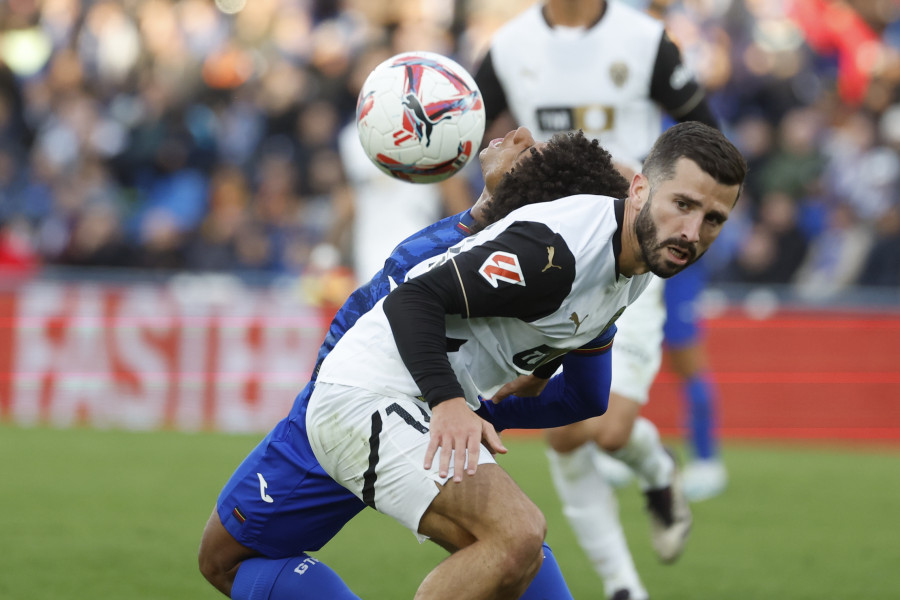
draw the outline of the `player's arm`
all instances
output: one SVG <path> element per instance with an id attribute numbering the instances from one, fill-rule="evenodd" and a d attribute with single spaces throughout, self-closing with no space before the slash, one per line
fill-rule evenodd
<path id="1" fill-rule="evenodd" d="M 493 239 L 459 254 L 437 267 L 403 284 L 386 298 L 384 308 L 402 359 L 418 385 L 423 396 L 432 408 L 449 399 L 461 396 L 462 390 L 450 365 L 447 353 L 453 351 L 452 342 L 446 339 L 445 314 L 459 314 L 465 318 L 486 317 L 510 317 L 532 322 L 556 311 L 571 289 L 575 274 L 574 257 L 562 237 L 543 224 L 534 222 L 515 222 Z M 549 248 L 553 249 L 553 268 L 547 269 Z"/>
<path id="2" fill-rule="evenodd" d="M 426 452 L 425 468 L 429 468 L 439 445 L 442 450 L 440 458 L 441 474 L 446 476 L 451 450 L 465 448 L 472 457 L 478 452 L 483 433 L 492 449 L 505 452 L 494 429 L 466 407 L 462 389 L 451 367 L 447 354 L 460 342 L 446 339 L 445 314 L 459 314 L 466 318 L 494 316 L 506 316 L 532 321 L 553 313 L 569 293 L 575 274 L 574 258 L 563 239 L 543 224 L 531 222 L 516 222 L 495 238 L 458 255 L 439 266 L 402 285 L 387 297 L 383 307 L 393 333 L 401 358 L 433 411 L 430 445 Z M 466 453 L 458 452 L 455 457 L 455 478 L 460 478 Z M 548 247 L 555 247 L 554 264 L 559 269 L 543 269 L 548 263 Z M 468 472 L 473 473 L 476 465 L 470 463 Z"/>
<path id="3" fill-rule="evenodd" d="M 719 123 L 708 104 L 705 91 L 687 67 L 683 64 L 680 50 L 664 32 L 661 39 L 651 80 L 650 97 L 664 108 L 669 115 L 678 122 L 698 121 L 718 129 Z"/>
<path id="4" fill-rule="evenodd" d="M 478 413 L 492 424 L 497 431 L 516 428 L 533 429 L 557 427 L 601 415 L 607 410 L 611 377 L 611 344 L 616 329 L 614 325 L 601 336 L 581 348 L 565 355 L 562 363 L 563 371 L 552 377 L 539 395 L 531 397 L 511 395 L 498 402 L 483 400 Z"/>

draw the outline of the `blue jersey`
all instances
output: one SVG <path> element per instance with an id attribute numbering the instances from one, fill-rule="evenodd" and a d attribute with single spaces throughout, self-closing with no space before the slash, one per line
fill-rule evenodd
<path id="1" fill-rule="evenodd" d="M 664 297 L 666 308 L 666 320 L 664 326 L 665 343 L 671 348 L 679 349 L 696 342 L 700 332 L 698 309 L 699 297 L 705 284 L 706 274 L 703 261 L 699 261 L 665 282 Z"/>

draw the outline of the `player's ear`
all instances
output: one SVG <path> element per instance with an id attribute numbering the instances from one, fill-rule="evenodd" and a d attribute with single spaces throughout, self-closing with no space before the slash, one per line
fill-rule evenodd
<path id="1" fill-rule="evenodd" d="M 629 189 L 629 196 L 628 201 L 635 210 L 639 212 L 649 197 L 650 191 L 650 183 L 648 178 L 642 173 L 635 173 L 631 181 Z"/>

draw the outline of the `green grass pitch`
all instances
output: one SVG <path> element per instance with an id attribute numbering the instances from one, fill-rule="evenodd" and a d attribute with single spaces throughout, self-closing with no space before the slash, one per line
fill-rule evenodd
<path id="1" fill-rule="evenodd" d="M 153 433 L 22 428 L 0 425 L 0 456 L 4 457 L 0 480 L 0 598 L 7 600 L 118 599 L 211 599 L 223 597 L 206 584 L 195 567 L 199 535 L 222 484 L 259 437 L 215 434 Z M 897 448 L 871 449 L 733 444 L 724 446 L 732 483 L 722 497 L 694 505 L 695 524 L 687 552 L 675 566 L 660 566 L 650 548 L 647 524 L 636 487 L 619 494 L 623 521 L 638 568 L 654 600 L 685 599 L 894 600 L 900 596 L 900 452 Z M 382 516 L 367 510 L 317 556 L 332 565 L 364 600 L 411 598 L 419 581 L 445 553 L 430 543 L 420 546 L 409 532 Z M 510 453 L 500 461 L 543 509 L 549 521 L 549 539 L 576 599 L 600 599 L 603 591 L 561 515 L 539 438 L 507 438 Z"/>

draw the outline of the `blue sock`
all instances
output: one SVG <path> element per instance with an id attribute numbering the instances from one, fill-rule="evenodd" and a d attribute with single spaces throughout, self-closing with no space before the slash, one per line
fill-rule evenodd
<path id="1" fill-rule="evenodd" d="M 573 600 L 573 596 L 569 590 L 561 572 L 558 564 L 549 546 L 545 543 L 543 547 L 544 558 L 540 570 L 519 600 Z"/>
<path id="2" fill-rule="evenodd" d="M 689 423 L 689 428 L 695 455 L 698 459 L 714 459 L 718 453 L 715 437 L 715 423 L 712 386 L 706 374 L 701 373 L 685 381 L 684 386 L 684 393 L 688 401 Z"/>
<path id="3" fill-rule="evenodd" d="M 232 600 L 320 600 L 326 598 L 330 600 L 360 600 L 350 590 L 337 574 L 325 564 L 305 554 L 299 556 L 283 559 L 252 558 L 242 562 L 236 575 L 231 594 Z"/>

